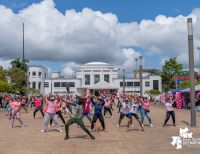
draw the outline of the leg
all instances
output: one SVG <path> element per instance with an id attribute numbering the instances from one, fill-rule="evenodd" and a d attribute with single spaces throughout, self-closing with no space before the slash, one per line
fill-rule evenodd
<path id="1" fill-rule="evenodd" d="M 172 110 L 171 114 L 173 122 L 173 126 L 177 126 L 175 124 L 175 112 L 173 111 Z"/>
<path id="2" fill-rule="evenodd" d="M 43 117 L 44 117 L 44 115 L 43 111 L 41 107 L 39 107 L 39 109 Z"/>
<path id="3" fill-rule="evenodd" d="M 149 121 L 149 122 L 151 126 L 152 122 L 150 115 L 150 112 L 149 111 L 145 111 L 145 115 Z"/>
<path id="4" fill-rule="evenodd" d="M 166 112 L 166 117 L 163 127 L 165 127 L 170 117 L 170 116 L 169 112 Z"/>
<path id="5" fill-rule="evenodd" d="M 52 118 L 56 126 L 56 129 L 59 131 L 61 131 L 59 123 L 58 116 L 57 114 L 54 114 Z"/>
<path id="6" fill-rule="evenodd" d="M 69 139 L 69 126 L 73 124 L 75 122 L 74 118 L 70 118 L 65 125 L 65 129 L 66 135 L 64 139 L 66 140 Z"/>
<path id="7" fill-rule="evenodd" d="M 105 129 L 105 125 L 103 115 L 102 114 L 98 116 L 98 118 L 100 121 L 101 125 L 104 131 Z"/>
<path id="8" fill-rule="evenodd" d="M 91 125 L 91 129 L 95 128 L 94 127 L 94 122 L 95 124 L 97 120 L 97 116 L 98 115 L 94 114 Z"/>
<path id="9" fill-rule="evenodd" d="M 38 110 L 38 108 L 35 108 L 33 115 L 34 119 L 35 117 L 35 116 Z"/>
<path id="10" fill-rule="evenodd" d="M 91 116 L 90 117 L 90 112 L 89 112 L 85 114 L 86 116 L 90 122 L 91 123 L 92 123 Z"/>
<path id="11" fill-rule="evenodd" d="M 92 139 L 96 139 L 95 138 L 89 131 L 85 126 L 83 121 L 80 117 L 80 119 L 77 119 L 77 124 L 89 135 Z"/>
<path id="12" fill-rule="evenodd" d="M 124 118 L 125 114 L 121 113 L 120 114 L 118 125 L 120 125 L 123 118 Z"/>
<path id="13" fill-rule="evenodd" d="M 52 118 L 52 116 L 48 113 L 46 113 L 44 119 L 44 131 L 46 131 L 48 127 L 49 122 Z"/>
<path id="14" fill-rule="evenodd" d="M 142 125 L 144 122 L 145 112 L 143 108 L 141 108 L 141 119 Z"/>
<path id="15" fill-rule="evenodd" d="M 108 110 L 108 111 L 112 117 L 112 112 L 110 107 Z"/>
<path id="16" fill-rule="evenodd" d="M 65 125 L 65 121 L 61 111 L 57 112 L 57 113 L 59 117 L 60 117 L 64 125 Z"/>

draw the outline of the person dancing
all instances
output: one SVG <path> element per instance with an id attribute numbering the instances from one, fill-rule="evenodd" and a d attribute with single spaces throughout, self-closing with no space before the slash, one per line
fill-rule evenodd
<path id="1" fill-rule="evenodd" d="M 174 104 L 176 100 L 173 100 L 173 98 L 168 96 L 167 96 L 164 101 L 163 104 L 166 110 L 166 117 L 164 122 L 163 127 L 165 127 L 171 115 L 173 123 L 173 126 L 176 126 L 175 121 L 175 113 L 173 108 L 173 104 Z"/>
<path id="2" fill-rule="evenodd" d="M 83 120 L 83 114 L 84 114 L 83 112 L 85 104 L 84 100 L 83 99 L 79 97 L 78 100 L 76 107 L 76 108 L 75 112 L 67 122 L 65 125 L 65 130 L 66 134 L 64 139 L 66 140 L 69 139 L 69 126 L 75 123 L 79 125 L 91 138 L 92 139 L 94 140 L 95 138 L 85 126 Z"/>
<path id="3" fill-rule="evenodd" d="M 33 113 L 34 120 L 35 118 L 36 114 L 39 110 L 44 118 L 44 113 L 42 107 L 42 97 L 41 99 L 39 95 L 37 95 L 35 99 L 35 109 Z"/>

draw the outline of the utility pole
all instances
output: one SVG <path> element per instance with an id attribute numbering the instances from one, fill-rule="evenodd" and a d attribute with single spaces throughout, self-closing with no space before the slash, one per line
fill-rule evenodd
<path id="1" fill-rule="evenodd" d="M 143 79 L 142 74 L 142 56 L 140 56 L 139 59 L 140 61 L 139 72 L 140 86 L 140 96 L 144 95 L 143 94 L 143 85 L 142 81 L 143 83 L 142 77 Z"/>
<path id="2" fill-rule="evenodd" d="M 195 98 L 195 94 L 194 77 L 194 54 L 193 37 L 193 33 L 192 18 L 187 18 L 188 37 L 188 43 L 189 59 L 189 65 L 190 81 L 190 94 L 191 110 L 191 127 L 196 127 L 196 111 Z"/>
<path id="3" fill-rule="evenodd" d="M 123 97 L 125 94 L 125 69 L 123 69 Z"/>

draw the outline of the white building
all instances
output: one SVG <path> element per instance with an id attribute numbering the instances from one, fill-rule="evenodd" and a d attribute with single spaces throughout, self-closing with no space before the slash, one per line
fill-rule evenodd
<path id="1" fill-rule="evenodd" d="M 123 88 L 123 78 L 119 78 L 119 69 L 112 66 L 106 63 L 100 62 L 90 62 L 92 63 L 87 63 L 81 66 L 75 73 L 75 77 L 71 78 L 65 78 L 60 76 L 60 72 L 52 72 L 50 77 L 47 76 L 48 72 L 46 68 L 42 66 L 29 66 L 29 77 L 30 87 L 34 88 L 39 89 L 41 93 L 46 94 L 53 93 L 57 93 L 61 94 L 67 92 L 79 94 L 83 92 L 87 89 L 89 89 L 95 93 L 102 89 L 103 90 L 111 91 Z M 161 77 L 145 73 L 143 76 L 143 93 L 148 90 L 155 89 L 162 91 Z M 139 78 L 134 79 L 132 78 L 125 78 L 125 91 L 129 92 L 140 93 L 140 83 Z"/>

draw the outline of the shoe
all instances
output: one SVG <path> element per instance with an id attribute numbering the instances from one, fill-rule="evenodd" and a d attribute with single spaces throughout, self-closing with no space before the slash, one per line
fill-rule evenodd
<path id="1" fill-rule="evenodd" d="M 68 140 L 69 138 L 69 136 L 65 136 L 64 140 Z"/>
<path id="2" fill-rule="evenodd" d="M 133 128 L 136 126 L 132 125 L 130 126 Z"/>
<path id="3" fill-rule="evenodd" d="M 174 127 L 177 127 L 175 126 L 177 125 L 173 124 Z"/>
<path id="4" fill-rule="evenodd" d="M 41 130 L 42 133 L 46 131 L 45 130 Z"/>
<path id="5" fill-rule="evenodd" d="M 61 129 L 57 129 L 58 132 L 63 132 L 63 130 Z"/>
<path id="6" fill-rule="evenodd" d="M 105 132 L 109 131 L 107 129 L 103 129 L 104 133 Z"/>
<path id="7" fill-rule="evenodd" d="M 93 136 L 90 137 L 92 138 L 90 139 L 95 140 L 95 137 Z"/>
<path id="8" fill-rule="evenodd" d="M 22 128 L 24 128 L 24 125 L 21 125 Z"/>
<path id="9" fill-rule="evenodd" d="M 117 128 L 121 126 L 119 125 L 116 126 Z"/>
<path id="10" fill-rule="evenodd" d="M 152 127 L 153 127 L 153 124 L 149 125 Z"/>
<path id="11" fill-rule="evenodd" d="M 142 127 L 144 127 L 144 124 L 142 124 Z"/>

